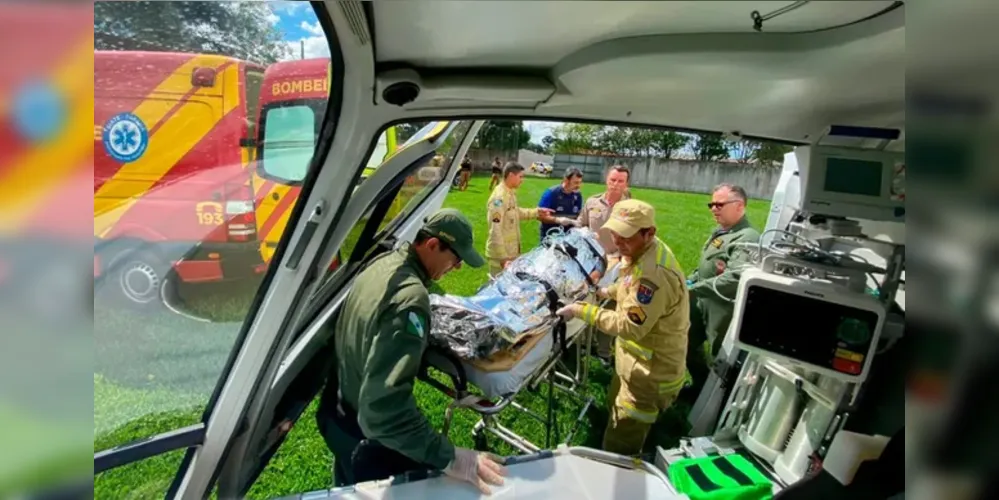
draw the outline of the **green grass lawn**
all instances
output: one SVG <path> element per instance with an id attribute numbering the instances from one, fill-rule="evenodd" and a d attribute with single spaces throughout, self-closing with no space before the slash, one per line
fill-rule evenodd
<path id="1" fill-rule="evenodd" d="M 220 372 L 257 287 L 251 286 L 229 287 L 216 290 L 204 289 L 185 294 L 185 301 L 191 311 L 214 318 L 215 323 L 199 323 L 168 316 L 149 318 L 115 310 L 95 310 L 95 353 L 98 360 L 94 378 L 95 452 L 199 421 L 216 375 Z M 330 487 L 332 457 L 314 425 L 315 404 L 311 405 L 250 491 L 251 498 L 268 498 Z M 655 205 L 659 235 L 673 250 L 687 273 L 696 265 L 701 246 L 715 225 L 705 205 L 709 196 L 633 188 L 633 196 Z M 102 473 L 95 478 L 94 494 L 99 498 L 143 498 L 162 494 L 172 479 L 183 453 L 175 452 Z M 572 443 L 598 447 L 607 417 L 605 393 L 612 374 L 593 362 L 587 391 L 597 400 Z M 487 231 L 485 210 L 489 178 L 476 176 L 466 192 L 451 191 L 444 206 L 459 209 L 473 221 L 477 246 L 483 250 Z M 660 416 L 647 445 L 672 446 L 685 432 L 686 407 L 678 405 Z M 487 278 L 486 270 L 464 267 L 441 280 L 436 291 L 471 296 Z M 415 387 L 416 399 L 431 422 L 440 429 L 449 399 L 422 382 Z M 534 443 L 543 445 L 543 427 L 532 419 L 506 411 L 499 420 Z M 478 419 L 470 412 L 456 411 L 449 435 L 457 446 L 472 447 L 471 429 Z M 535 206 L 543 190 L 559 181 L 550 179 L 528 178 L 517 195 L 521 206 Z M 578 404 L 562 395 L 556 415 L 563 436 L 580 410 Z M 763 228 L 769 206 L 768 201 L 752 200 L 749 205 L 749 218 L 756 227 Z M 539 223 L 532 221 L 521 224 L 525 250 L 538 245 Z M 540 412 L 544 407 L 544 386 L 535 394 L 525 394 L 523 404 Z M 489 444 L 500 454 L 511 454 L 515 451 L 493 439 Z M 602 185 L 583 185 L 584 197 L 601 192 Z"/>

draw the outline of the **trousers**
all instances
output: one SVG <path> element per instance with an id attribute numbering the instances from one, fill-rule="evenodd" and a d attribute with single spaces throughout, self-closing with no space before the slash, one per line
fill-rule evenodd
<path id="1" fill-rule="evenodd" d="M 604 434 L 602 447 L 606 451 L 622 455 L 634 456 L 641 453 L 648 435 L 660 412 L 670 407 L 677 397 L 677 392 L 662 395 L 636 394 L 623 382 L 620 374 L 615 374 L 608 392 L 608 405 L 610 414 Z"/>
<path id="2" fill-rule="evenodd" d="M 681 398 L 693 405 L 705 383 L 710 371 L 710 365 L 711 359 L 710 350 L 704 317 L 695 298 L 691 296 L 690 303 L 690 327 L 688 331 L 688 347 L 686 357 L 686 365 L 693 381 L 691 387 L 684 391 Z"/>
<path id="3" fill-rule="evenodd" d="M 317 413 L 317 423 L 320 433 L 334 457 L 333 477 L 334 486 L 338 487 L 371 481 L 385 479 L 391 476 L 426 473 L 432 470 L 431 466 L 417 462 L 366 437 L 358 424 L 356 412 L 345 403 L 341 401 L 336 408 L 321 408 Z"/>

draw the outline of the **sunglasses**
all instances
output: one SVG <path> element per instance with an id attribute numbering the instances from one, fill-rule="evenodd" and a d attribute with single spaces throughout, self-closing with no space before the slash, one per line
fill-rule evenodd
<path id="1" fill-rule="evenodd" d="M 706 204 L 709 209 L 721 208 L 726 205 L 736 202 L 740 200 L 728 200 L 730 201 L 720 202 L 710 202 Z"/>

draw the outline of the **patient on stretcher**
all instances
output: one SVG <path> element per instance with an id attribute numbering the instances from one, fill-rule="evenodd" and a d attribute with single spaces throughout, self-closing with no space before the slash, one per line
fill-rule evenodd
<path id="1" fill-rule="evenodd" d="M 519 257 L 493 280 L 486 284 L 470 297 L 431 294 L 430 298 L 432 316 L 430 338 L 431 345 L 445 349 L 464 361 L 484 363 L 492 359 L 512 358 L 517 359 L 522 355 L 521 351 L 534 345 L 531 341 L 549 331 L 559 321 L 554 312 L 563 304 L 585 299 L 593 290 L 592 274 L 602 275 L 606 270 L 606 260 L 595 234 L 587 228 L 576 228 L 566 232 L 557 229 L 548 234 L 540 246 Z"/>

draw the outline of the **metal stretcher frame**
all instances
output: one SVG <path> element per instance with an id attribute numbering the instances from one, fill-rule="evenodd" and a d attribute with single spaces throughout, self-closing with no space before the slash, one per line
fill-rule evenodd
<path id="1" fill-rule="evenodd" d="M 484 433 L 490 433 L 521 452 L 529 454 L 539 452 L 542 448 L 499 423 L 497 417 L 500 412 L 509 407 L 536 420 L 545 426 L 545 448 L 571 441 L 593 403 L 596 399 L 581 392 L 587 380 L 593 330 L 592 326 L 585 326 L 576 334 L 566 339 L 566 323 L 560 320 L 549 333 L 555 337 L 550 357 L 519 384 L 515 390 L 493 399 L 471 393 L 466 373 L 460 360 L 451 353 L 432 347 L 427 349 L 420 372 L 419 378 L 451 398 L 452 402 L 445 411 L 443 433 L 448 435 L 455 408 L 467 409 L 479 414 L 481 418 L 473 427 L 472 434 L 476 449 L 484 451 L 488 448 Z M 580 403 L 582 407 L 563 442 L 552 443 L 560 440 L 555 414 L 555 388 L 561 391 Z M 534 391 L 543 382 L 548 382 L 546 412 L 543 416 L 515 401 L 523 389 Z M 575 368 L 571 371 L 561 357 L 573 346 L 576 350 Z M 432 377 L 428 371 L 431 367 L 448 376 L 452 383 L 451 387 Z"/>

